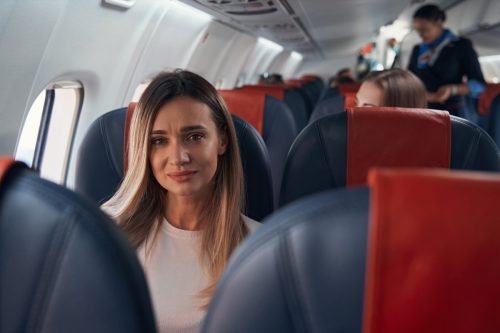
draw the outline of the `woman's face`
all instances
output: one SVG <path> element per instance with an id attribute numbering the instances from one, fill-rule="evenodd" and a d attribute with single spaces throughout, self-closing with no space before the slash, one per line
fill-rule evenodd
<path id="1" fill-rule="evenodd" d="M 168 195 L 180 196 L 203 200 L 211 193 L 212 183 L 218 164 L 218 156 L 224 154 L 227 146 L 227 136 L 220 134 L 212 117 L 210 107 L 190 97 L 177 97 L 166 104 L 160 109 L 153 124 L 153 128 L 150 137 L 150 144 L 149 161 L 155 178 L 162 187 L 168 191 Z"/>
<path id="2" fill-rule="evenodd" d="M 423 19 L 415 18 L 413 21 L 413 26 L 414 30 L 418 33 L 424 43 L 428 44 L 439 38 L 443 30 L 443 24 L 440 20 L 435 22 Z"/>
<path id="3" fill-rule="evenodd" d="M 374 83 L 369 81 L 362 82 L 362 84 L 356 95 L 356 106 L 360 107 L 373 106 L 383 106 L 384 97 L 384 93 L 382 89 Z"/>

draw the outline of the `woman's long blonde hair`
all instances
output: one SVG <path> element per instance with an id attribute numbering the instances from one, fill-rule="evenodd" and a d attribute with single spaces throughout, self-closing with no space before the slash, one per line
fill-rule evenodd
<path id="1" fill-rule="evenodd" d="M 235 129 L 231 116 L 222 99 L 212 85 L 200 76 L 188 71 L 177 70 L 173 72 L 164 72 L 155 77 L 142 95 L 131 118 L 127 151 L 127 172 L 117 192 L 102 207 L 115 219 L 125 232 L 132 244 L 136 249 L 143 245 L 148 248 L 147 242 L 153 242 L 161 224 L 166 206 L 166 191 L 156 180 L 149 164 L 150 135 L 154 121 L 161 107 L 176 97 L 188 96 L 205 104 L 211 109 L 213 119 L 221 135 L 225 133 L 229 139 L 225 153 L 219 157 L 217 169 L 214 178 L 213 193 L 207 203 L 206 212 L 202 226 L 202 233 L 199 254 L 201 266 L 209 275 L 211 284 L 199 294 L 208 301 L 231 254 L 235 248 L 247 235 L 248 230 L 241 216 L 244 202 L 244 187 L 242 167 Z"/>

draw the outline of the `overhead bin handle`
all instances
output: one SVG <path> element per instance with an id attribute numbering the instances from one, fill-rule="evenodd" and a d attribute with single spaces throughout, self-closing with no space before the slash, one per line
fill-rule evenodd
<path id="1" fill-rule="evenodd" d="M 136 1 L 137 0 L 103 0 L 103 4 L 104 3 L 128 9 L 135 5 Z"/>

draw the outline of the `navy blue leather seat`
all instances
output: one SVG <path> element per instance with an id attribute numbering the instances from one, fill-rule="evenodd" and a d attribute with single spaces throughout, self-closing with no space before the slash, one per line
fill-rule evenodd
<path id="1" fill-rule="evenodd" d="M 332 333 L 361 332 L 362 313 L 363 307 L 369 199 L 369 191 L 366 187 L 350 190 L 330 191 L 301 200 L 272 215 L 241 247 L 235 254 L 221 280 L 209 308 L 202 332 L 207 333 L 232 332 L 245 333 L 262 332 L 327 332 Z"/>
<path id="2" fill-rule="evenodd" d="M 322 100 L 318 103 L 313 111 L 309 120 L 309 123 L 312 123 L 317 120 L 321 118 L 329 115 L 336 114 L 344 112 L 344 97 L 340 95 L 336 95 Z"/>
<path id="3" fill-rule="evenodd" d="M 124 175 L 123 171 L 124 161 L 124 133 L 127 108 L 121 108 L 104 114 L 94 121 L 87 132 L 79 150 L 76 169 L 75 190 L 83 194 L 95 202 L 101 204 L 111 197 L 117 189 Z M 269 158 L 265 144 L 260 136 L 253 127 L 237 116 L 233 116 L 240 147 L 245 178 L 247 202 L 247 216 L 259 221 L 272 212 L 274 208 L 272 180 Z"/>
<path id="4" fill-rule="evenodd" d="M 233 256 L 217 287 L 202 328 L 203 333 L 228 332 L 305 332 L 358 333 L 363 331 L 362 323 L 368 315 L 366 309 L 380 304 L 377 310 L 393 330 L 375 329 L 369 332 L 406 332 L 410 330 L 393 328 L 407 325 L 415 329 L 410 332 L 421 332 L 423 326 L 433 332 L 456 331 L 445 327 L 466 325 L 465 333 L 476 325 L 490 326 L 488 332 L 497 332 L 499 320 L 494 309 L 500 308 L 500 302 L 489 293 L 499 294 L 495 277 L 499 275 L 495 255 L 499 248 L 496 236 L 499 230 L 494 204 L 500 197 L 500 177 L 496 175 L 460 173 L 456 175 L 448 171 L 406 170 L 393 177 L 387 177 L 392 171 L 382 170 L 370 187 L 332 190 L 301 199 L 275 213 L 265 221 L 264 225 L 246 240 Z M 404 322 L 394 320 L 393 311 L 398 304 L 403 307 Z M 401 197 L 410 213 L 392 203 Z M 480 206 L 462 204 L 469 201 L 468 194 L 473 195 Z M 451 298 L 457 300 L 447 309 L 441 305 Z M 456 315 L 457 308 L 463 313 L 472 313 L 462 319 Z M 452 199 L 444 204 L 437 198 L 447 195 Z M 398 273 L 404 283 L 395 285 L 394 280 Z M 385 296 L 402 293 L 396 301 Z M 409 226 L 414 232 L 405 233 L 400 231 Z M 391 285 L 382 279 L 387 276 L 392 277 Z M 479 213 L 483 219 L 477 221 L 473 220 Z M 381 307 L 388 303 L 392 305 L 391 309 Z M 442 254 L 457 253 L 453 258 Z M 487 284 L 482 290 L 477 284 Z M 471 286 L 471 292 L 461 292 Z M 440 241 L 447 242 L 447 247 L 443 247 Z M 413 217 L 415 212 L 420 213 L 419 218 Z M 392 254 L 399 249 L 397 258 Z M 463 277 L 456 272 L 462 272 L 467 275 Z M 426 322 L 420 318 L 433 318 Z M 430 243 L 421 246 L 425 239 Z M 420 311 L 424 303 L 426 311 Z M 443 205 L 448 209 L 439 209 Z"/>
<path id="5" fill-rule="evenodd" d="M 288 152 L 298 133 L 292 116 L 284 102 L 282 102 L 271 96 L 266 96 L 265 100 L 264 115 L 264 123 L 262 137 L 269 153 L 272 174 L 274 194 L 274 202 L 278 203 L 284 169 Z"/>
<path id="6" fill-rule="evenodd" d="M 490 107 L 489 113 L 489 117 L 488 132 L 499 148 L 500 146 L 500 94 L 494 98 L 494 99 Z"/>
<path id="7" fill-rule="evenodd" d="M 118 227 L 94 205 L 67 189 L 42 179 L 27 169 L 16 167 L 8 172 L 0 187 L 0 293 L 1 297 L 0 314 L 0 332 L 155 332 L 156 328 L 147 286 L 142 270 L 133 250 Z"/>
<path id="8" fill-rule="evenodd" d="M 307 195 L 326 190 L 346 186 L 347 162 L 347 113 L 343 113 L 327 116 L 320 119 L 306 127 L 295 140 L 288 155 L 283 178 L 280 196 L 280 206 Z M 451 116 L 451 169 L 456 169 L 486 171 L 500 171 L 500 154 L 498 148 L 486 132 L 477 126 L 464 119 Z M 397 144 L 398 138 L 387 138 L 387 145 Z M 370 133 L 366 133 L 367 140 L 369 140 Z M 402 147 L 403 150 L 412 149 Z M 376 127 L 373 132 L 377 133 Z"/>

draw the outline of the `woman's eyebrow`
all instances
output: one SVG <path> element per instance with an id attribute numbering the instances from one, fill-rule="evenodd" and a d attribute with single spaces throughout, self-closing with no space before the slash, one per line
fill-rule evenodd
<path id="1" fill-rule="evenodd" d="M 194 125 L 192 126 L 188 126 L 181 128 L 181 132 L 185 133 L 188 132 L 196 130 L 205 130 L 207 129 L 206 126 L 202 125 Z"/>
<path id="2" fill-rule="evenodd" d="M 186 126 L 182 128 L 181 129 L 181 133 L 185 133 L 197 130 L 206 130 L 207 128 L 206 126 L 202 125 L 193 125 L 191 126 Z M 167 131 L 160 129 L 156 129 L 158 130 L 153 130 L 151 133 L 151 135 L 160 134 L 167 134 Z"/>

